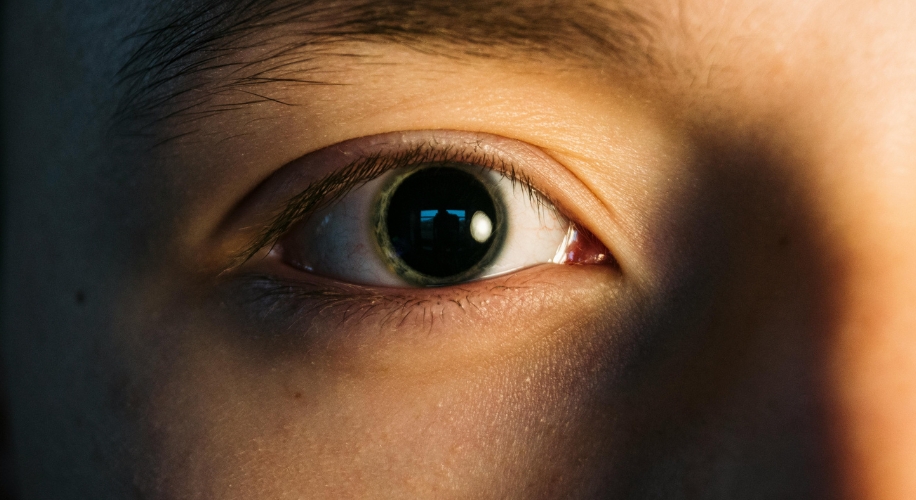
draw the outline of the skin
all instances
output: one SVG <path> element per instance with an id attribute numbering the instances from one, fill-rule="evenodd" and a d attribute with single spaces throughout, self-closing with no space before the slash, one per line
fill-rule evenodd
<path id="1" fill-rule="evenodd" d="M 119 47 L 139 6 L 122 2 L 10 3 L 4 31 L 5 236 L 4 241 L 4 357 L 22 498 L 819 498 L 892 499 L 916 497 L 916 166 L 916 11 L 907 0 L 872 2 L 658 2 L 631 2 L 657 29 L 659 65 L 649 72 L 614 72 L 602 61 L 458 59 L 383 43 L 353 44 L 355 57 L 323 61 L 348 86 L 275 86 L 271 95 L 298 106 L 266 104 L 201 120 L 201 133 L 154 151 L 107 140 L 115 90 L 110 82 L 128 54 Z M 228 274 L 220 274 L 238 246 L 240 201 L 279 168 L 302 155 L 348 139 L 401 130 L 456 130 L 491 134 L 537 146 L 553 161 L 531 169 L 534 183 L 610 249 L 621 266 L 540 266 L 454 290 L 409 292 L 431 304 L 394 328 L 384 317 L 399 307 L 388 301 L 356 321 L 337 306 L 298 322 L 251 299 L 250 271 L 305 278 L 271 259 L 256 259 Z M 454 298 L 486 306 L 469 312 L 444 304 Z"/>

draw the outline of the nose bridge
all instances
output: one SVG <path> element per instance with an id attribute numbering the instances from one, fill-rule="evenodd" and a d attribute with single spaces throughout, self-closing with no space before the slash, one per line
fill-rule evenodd
<path id="1" fill-rule="evenodd" d="M 866 101 L 845 117 L 832 121 L 841 125 L 823 135 L 809 181 L 816 211 L 821 219 L 817 235 L 828 280 L 826 321 L 828 370 L 826 387 L 834 404 L 838 460 L 848 498 L 890 499 L 916 498 L 916 125 L 916 115 L 882 101 Z"/>
<path id="2" fill-rule="evenodd" d="M 916 498 L 916 263 L 916 227 L 880 223 L 894 214 L 912 219 L 916 211 L 876 204 L 866 208 L 864 199 L 863 206 L 849 223 L 843 225 L 838 239 L 847 241 L 833 248 L 841 269 L 832 298 L 829 332 L 833 335 L 829 381 L 836 401 L 845 456 L 840 461 L 845 464 L 845 475 L 866 498 Z M 870 224 L 867 214 L 871 214 L 876 220 Z"/>

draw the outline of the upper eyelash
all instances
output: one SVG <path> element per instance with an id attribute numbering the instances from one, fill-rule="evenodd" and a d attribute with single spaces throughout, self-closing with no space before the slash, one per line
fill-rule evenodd
<path id="1" fill-rule="evenodd" d="M 531 203 L 540 213 L 545 208 L 556 211 L 556 205 L 551 198 L 535 188 L 529 177 L 516 169 L 514 165 L 493 154 L 484 152 L 478 147 L 460 147 L 453 145 L 444 145 L 430 141 L 414 145 L 408 149 L 392 152 L 383 151 L 359 157 L 345 167 L 335 171 L 312 183 L 300 193 L 290 198 L 259 234 L 233 259 L 230 269 L 242 265 L 263 249 L 274 245 L 290 228 L 316 211 L 336 201 L 354 189 L 393 169 L 429 163 L 442 163 L 451 162 L 469 164 L 486 168 L 499 173 L 512 182 L 513 190 L 517 186 L 525 190 Z"/>

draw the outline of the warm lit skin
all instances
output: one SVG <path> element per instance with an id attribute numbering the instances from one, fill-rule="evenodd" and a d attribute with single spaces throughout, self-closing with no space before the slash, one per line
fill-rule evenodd
<path id="1" fill-rule="evenodd" d="M 813 498 L 900 499 L 916 497 L 916 82 L 916 12 L 911 2 L 749 1 L 623 2 L 653 25 L 655 64 L 626 69 L 608 59 L 454 57 L 368 40 L 319 61 L 321 69 L 347 86 L 272 85 L 269 96 L 296 106 L 268 102 L 203 118 L 190 127 L 198 131 L 150 150 L 143 140 L 110 141 L 105 135 L 116 97 L 111 81 L 129 51 L 109 50 L 132 31 L 134 6 L 95 1 L 45 11 L 29 2 L 9 6 L 4 31 L 6 165 L 4 355 L 24 498 Z M 535 145 L 553 160 L 530 170 L 532 181 L 611 250 L 620 267 L 547 265 L 453 289 L 414 291 L 441 320 L 415 316 L 393 328 L 382 309 L 353 321 L 338 308 L 309 318 L 309 325 L 257 310 L 246 275 L 254 270 L 302 280 L 301 273 L 260 258 L 224 274 L 248 239 L 239 202 L 273 173 L 298 157 L 345 140 L 396 131 L 475 131 Z M 151 140 L 188 131 L 187 124 L 163 122 Z M 445 305 L 450 299 L 478 301 L 484 308 L 466 311 Z"/>

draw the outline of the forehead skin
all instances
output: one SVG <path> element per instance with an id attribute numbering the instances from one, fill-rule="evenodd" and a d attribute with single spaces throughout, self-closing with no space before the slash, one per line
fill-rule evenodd
<path id="1" fill-rule="evenodd" d="M 619 2 L 647 25 L 643 60 L 559 55 L 452 57 L 446 48 L 364 40 L 315 65 L 347 86 L 274 85 L 266 94 L 297 106 L 261 105 L 141 127 L 113 120 L 124 97 L 117 75 L 135 49 L 147 6 L 139 2 L 8 2 L 4 30 L 4 351 L 21 487 L 26 498 L 335 498 L 357 497 L 550 498 L 908 498 L 916 496 L 916 341 L 916 166 L 916 6 L 902 0 L 881 2 Z M 325 351 L 304 348 L 293 340 L 267 341 L 270 333 L 236 298 L 236 281 L 218 281 L 220 226 L 239 199 L 291 159 L 343 140 L 391 131 L 434 129 L 479 131 L 532 143 L 562 164 L 589 194 L 569 201 L 571 212 L 614 250 L 623 270 L 620 277 L 547 270 L 555 294 L 527 301 L 495 298 L 497 307 L 516 307 L 512 322 L 492 316 L 444 327 L 435 337 L 360 337 L 359 325 L 325 322 L 343 338 Z M 198 76 L 205 90 L 227 76 L 218 72 Z"/>

